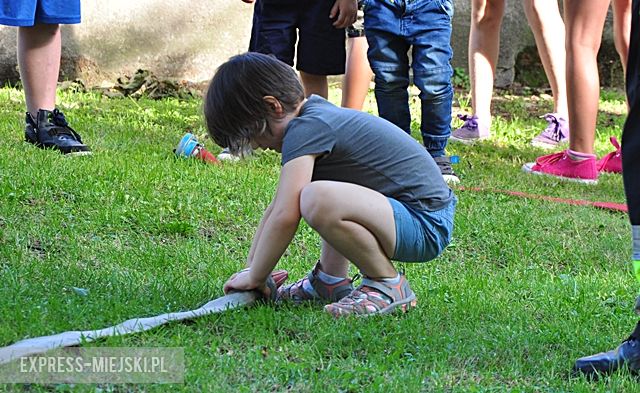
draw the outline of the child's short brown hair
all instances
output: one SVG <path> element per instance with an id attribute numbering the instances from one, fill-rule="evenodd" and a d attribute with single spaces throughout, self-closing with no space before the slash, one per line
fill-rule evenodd
<path id="1" fill-rule="evenodd" d="M 279 100 L 286 113 L 292 112 L 304 98 L 304 91 L 296 72 L 288 65 L 271 56 L 252 52 L 238 55 L 231 58 L 219 67 L 211 81 L 204 102 L 204 114 L 209 135 L 219 145 L 230 149 L 233 154 L 239 154 L 248 147 L 251 138 L 269 131 L 266 120 L 270 114 L 268 104 L 262 99 L 266 96 L 272 96 Z"/>

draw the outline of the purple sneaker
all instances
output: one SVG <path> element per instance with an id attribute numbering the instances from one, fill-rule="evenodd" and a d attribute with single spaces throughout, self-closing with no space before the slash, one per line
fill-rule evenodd
<path id="1" fill-rule="evenodd" d="M 531 145 L 534 146 L 546 149 L 555 149 L 559 144 L 564 143 L 569 141 L 569 125 L 567 120 L 556 113 L 549 113 L 542 116 L 548 123 L 546 129 L 532 140 Z"/>
<path id="2" fill-rule="evenodd" d="M 490 137 L 490 131 L 488 127 L 478 121 L 478 117 L 475 115 L 471 116 L 458 114 L 458 118 L 464 121 L 464 124 L 459 128 L 453 131 L 449 140 L 460 142 L 466 144 L 470 144 L 482 139 L 486 139 Z"/>

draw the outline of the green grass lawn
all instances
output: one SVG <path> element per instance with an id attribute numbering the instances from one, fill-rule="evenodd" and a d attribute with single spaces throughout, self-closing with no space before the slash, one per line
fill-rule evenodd
<path id="1" fill-rule="evenodd" d="M 418 299 L 418 307 L 406 315 L 334 320 L 318 306 L 301 307 L 263 305 L 202 318 L 190 323 L 175 323 L 146 333 L 103 340 L 86 346 L 125 347 L 185 347 L 186 370 L 185 385 L 70 386 L 0 385 L 0 390 L 52 391 L 240 391 L 244 392 L 493 391 L 557 392 L 562 391 L 640 391 L 637 379 L 623 372 L 595 383 L 569 376 L 575 358 L 614 347 L 630 333 L 637 319 L 631 312 L 638 286 L 630 271 L 630 228 L 627 217 L 620 213 L 494 194 L 460 190 L 453 242 L 440 258 L 425 264 L 403 264 Z M 174 158 L 172 150 L 187 129 L 204 135 L 200 101 L 109 99 L 93 93 L 59 93 L 60 107 L 94 151 L 94 156 L 70 158 L 23 143 L 23 96 L 19 90 L 0 88 L 0 308 L 0 347 L 27 338 L 77 329 L 101 328 L 133 317 L 194 308 L 222 294 L 222 283 L 243 264 L 255 228 L 276 187 L 280 157 L 272 152 L 262 152 L 244 162 L 215 166 Z M 496 139 L 471 147 L 451 144 L 448 151 L 462 158 L 455 167 L 464 185 L 505 189 L 570 198 L 624 202 L 621 176 L 606 175 L 593 187 L 521 173 L 521 166 L 543 152 L 527 144 L 546 124 L 538 116 L 552 110 L 549 97 L 499 95 L 494 102 Z M 279 265 L 297 279 L 309 270 L 319 255 L 319 237 L 304 223 Z M 608 135 L 620 136 L 626 107 L 622 94 L 604 91 L 598 126 L 597 154 L 609 153 Z M 73 286 L 89 290 L 86 297 L 73 291 Z M 338 103 L 339 90 L 333 87 L 331 100 Z M 221 150 L 207 140 L 206 145 L 214 152 Z M 372 97 L 366 108 L 375 113 Z M 414 115 L 419 111 L 414 97 Z"/>

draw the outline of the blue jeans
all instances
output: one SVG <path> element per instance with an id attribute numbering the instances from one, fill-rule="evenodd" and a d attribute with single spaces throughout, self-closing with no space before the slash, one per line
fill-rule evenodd
<path id="1" fill-rule="evenodd" d="M 451 117 L 453 90 L 451 83 L 452 69 L 450 62 L 452 56 L 451 39 L 453 8 L 452 0 L 364 0 L 365 23 L 365 33 L 369 44 L 368 57 L 371 67 L 375 74 L 375 92 L 379 115 L 395 124 L 406 132 L 410 134 L 411 117 L 409 109 L 409 66 L 413 71 L 413 81 L 420 91 L 421 109 L 421 122 L 420 129 L 424 145 L 433 157 L 444 156 L 447 142 L 451 132 Z M 408 53 L 411 48 L 412 59 L 410 65 Z"/>

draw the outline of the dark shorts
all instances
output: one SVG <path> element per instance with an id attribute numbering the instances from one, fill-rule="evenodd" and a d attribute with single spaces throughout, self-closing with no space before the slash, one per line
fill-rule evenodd
<path id="1" fill-rule="evenodd" d="M 295 60 L 296 69 L 309 74 L 320 75 L 339 75 L 344 73 L 346 57 L 345 42 L 345 29 L 337 29 L 332 25 L 333 20 L 328 17 L 335 0 L 256 0 L 254 11 L 251 38 L 249 51 L 275 55 L 278 59 L 292 66 Z"/>
<path id="2" fill-rule="evenodd" d="M 80 23 L 81 18 L 80 5 L 80 0 L 4 0 L 1 8 L 0 6 L 0 24 L 12 26 L 32 26 L 36 24 L 75 24 Z"/>

